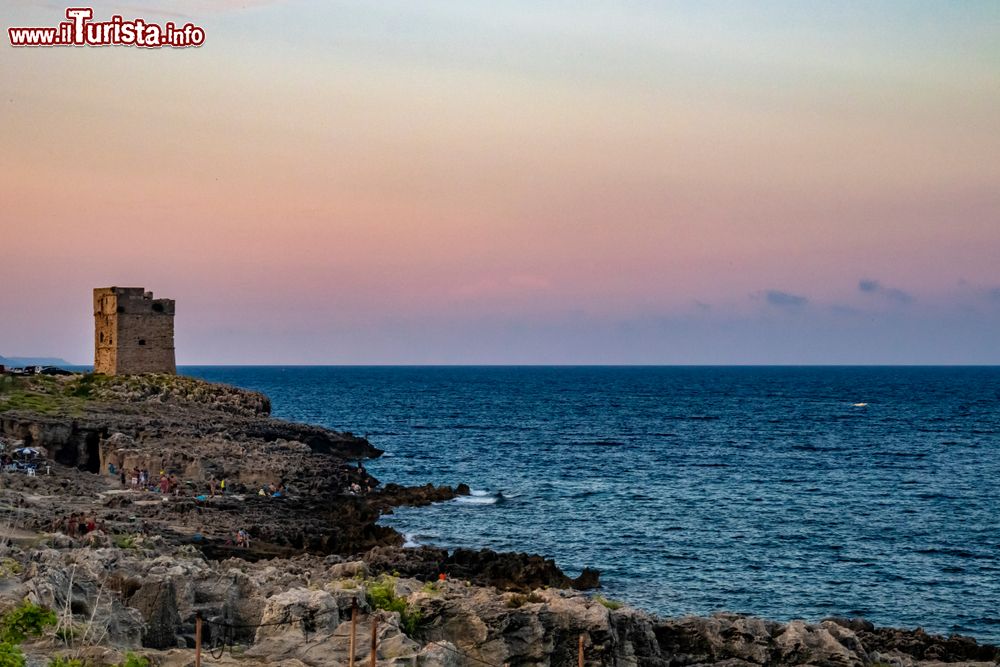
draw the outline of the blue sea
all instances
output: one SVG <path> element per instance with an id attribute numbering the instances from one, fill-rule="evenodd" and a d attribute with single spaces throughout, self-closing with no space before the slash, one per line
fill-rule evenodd
<path id="1" fill-rule="evenodd" d="M 1000 368 L 820 367 L 188 367 L 181 372 L 265 392 L 272 398 L 275 416 L 362 434 L 388 453 L 367 467 L 384 482 L 471 484 L 474 496 L 423 508 L 400 510 L 384 519 L 416 544 L 537 552 L 551 558 L 570 574 L 588 566 L 601 569 L 605 595 L 663 615 L 706 614 L 716 610 L 743 612 L 779 620 L 859 614 L 878 624 L 969 634 L 984 642 L 1000 643 Z"/>

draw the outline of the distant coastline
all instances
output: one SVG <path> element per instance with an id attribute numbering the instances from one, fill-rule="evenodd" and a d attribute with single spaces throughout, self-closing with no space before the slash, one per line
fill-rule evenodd
<path id="1" fill-rule="evenodd" d="M 61 358 L 53 357 L 8 357 L 0 356 L 0 365 L 12 367 L 35 366 L 49 366 L 70 367 L 75 365 Z"/>

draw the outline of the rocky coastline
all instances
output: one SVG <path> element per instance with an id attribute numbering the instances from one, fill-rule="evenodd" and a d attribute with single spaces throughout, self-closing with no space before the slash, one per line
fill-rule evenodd
<path id="1" fill-rule="evenodd" d="M 552 561 L 536 555 L 460 549 L 403 548 L 403 537 L 377 520 L 395 507 L 446 501 L 468 491 L 468 487 L 407 487 L 379 482 L 364 469 L 363 462 L 382 453 L 361 437 L 272 418 L 266 395 L 176 376 L 0 378 L 0 441 L 8 451 L 25 447 L 39 451 L 33 475 L 13 469 L 0 474 L 0 615 L 4 618 L 28 605 L 51 611 L 55 620 L 19 644 L 28 665 L 46 666 L 57 657 L 97 666 L 120 664 L 130 651 L 157 666 L 193 665 L 197 623 L 202 624 L 203 664 L 294 667 L 349 664 L 351 614 L 357 609 L 355 665 L 370 664 L 368 636 L 376 638 L 376 665 L 576 666 L 582 645 L 585 665 L 837 665 L 991 665 L 1000 663 L 1000 649 L 959 636 L 941 637 L 914 630 L 877 628 L 860 618 L 782 623 L 733 614 L 663 619 L 584 591 L 599 587 L 599 573 L 588 570 L 571 579 Z M 153 480 L 177 480 L 165 493 L 132 485 L 132 471 L 150 471 Z"/>

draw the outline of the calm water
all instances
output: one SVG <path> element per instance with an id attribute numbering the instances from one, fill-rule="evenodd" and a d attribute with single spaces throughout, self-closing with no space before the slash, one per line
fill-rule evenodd
<path id="1" fill-rule="evenodd" d="M 552 557 L 570 573 L 589 565 L 602 570 L 606 594 L 665 615 L 731 610 L 781 619 L 861 614 L 879 624 L 922 627 L 939 632 L 962 632 L 997 644 L 1000 636 L 1000 368 L 518 368 L 338 367 L 242 368 L 184 368 L 189 374 L 264 391 L 272 397 L 275 415 L 366 435 L 389 454 L 368 468 L 383 480 L 408 484 L 468 482 L 480 495 L 427 508 L 401 511 L 385 520 L 418 543 L 538 552 Z"/>

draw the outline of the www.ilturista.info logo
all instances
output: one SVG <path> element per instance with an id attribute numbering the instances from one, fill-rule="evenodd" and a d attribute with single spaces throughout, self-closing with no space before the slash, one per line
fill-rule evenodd
<path id="1" fill-rule="evenodd" d="M 8 32 L 11 45 L 17 47 L 90 46 L 133 46 L 149 48 L 171 47 L 175 48 L 200 47 L 205 41 L 205 29 L 190 23 L 178 26 L 171 22 L 161 25 L 140 19 L 125 20 L 119 15 L 113 15 L 109 21 L 93 21 L 93 8 L 73 7 L 65 9 L 66 20 L 55 27 L 9 27 Z"/>

